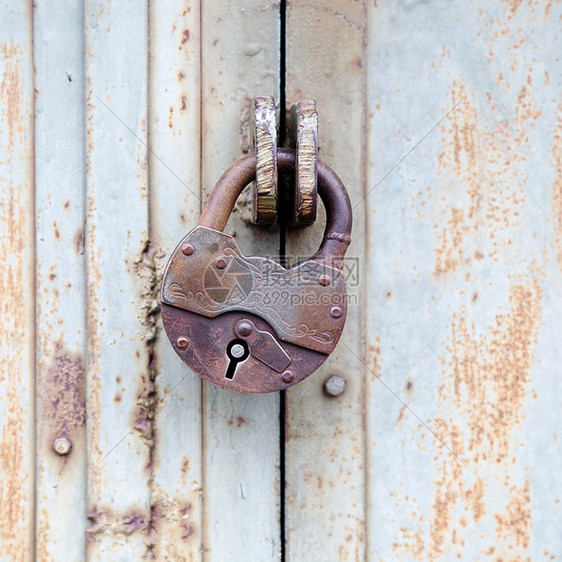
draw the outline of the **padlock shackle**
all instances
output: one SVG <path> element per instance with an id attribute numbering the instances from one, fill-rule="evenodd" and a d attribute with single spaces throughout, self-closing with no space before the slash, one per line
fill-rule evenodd
<path id="1" fill-rule="evenodd" d="M 326 225 L 322 242 L 318 251 L 310 259 L 341 269 L 343 259 L 351 240 L 352 210 L 348 194 L 342 182 L 332 169 L 318 160 L 317 164 L 318 182 L 318 193 L 326 209 Z M 256 176 L 256 154 L 252 153 L 243 157 L 230 166 L 219 179 L 209 197 L 199 220 L 199 225 L 220 231 L 224 230 L 237 198 L 243 190 Z M 279 173 L 294 173 L 296 165 L 296 153 L 294 149 L 280 148 L 276 153 Z"/>

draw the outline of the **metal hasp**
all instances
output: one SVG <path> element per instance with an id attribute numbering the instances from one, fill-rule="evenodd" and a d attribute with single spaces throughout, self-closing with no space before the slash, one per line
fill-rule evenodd
<path id="1" fill-rule="evenodd" d="M 317 173 L 318 151 L 318 118 L 315 100 L 302 100 L 294 105 L 291 109 L 290 122 L 290 139 L 294 144 L 297 153 L 296 176 L 294 184 L 293 201 L 294 210 L 292 219 L 295 225 L 306 226 L 313 224 L 316 219 L 317 209 Z"/>
<path id="2" fill-rule="evenodd" d="M 286 216 L 290 224 L 303 227 L 312 225 L 316 219 L 317 208 L 318 117 L 315 100 L 303 100 L 294 104 L 290 111 L 288 127 L 288 138 L 289 146 L 296 149 L 296 161 L 293 187 L 289 196 L 291 203 L 291 212 Z M 274 98 L 268 96 L 253 98 L 251 117 L 252 147 L 256 155 L 256 179 L 253 186 L 252 211 L 253 223 L 259 225 L 274 224 L 278 219 L 279 203 L 283 199 L 279 194 L 277 156 L 278 136 L 276 117 L 276 104 Z"/>
<path id="3" fill-rule="evenodd" d="M 253 219 L 256 224 L 273 224 L 277 221 L 278 193 L 277 177 L 278 173 L 276 160 L 277 150 L 277 134 L 275 100 L 269 97 L 256 97 L 253 101 L 253 111 L 252 144 L 257 159 L 253 201 Z"/>
<path id="4" fill-rule="evenodd" d="M 288 269 L 265 257 L 245 257 L 232 237 L 222 232 L 238 196 L 256 176 L 256 154 L 250 154 L 237 161 L 220 178 L 209 198 L 198 225 L 182 240 L 173 253 L 165 270 L 161 291 L 163 323 L 172 345 L 182 360 L 201 377 L 223 388 L 237 392 L 262 393 L 284 389 L 301 381 L 317 369 L 334 349 L 344 327 L 347 310 L 347 295 L 342 264 L 350 239 L 352 220 L 350 201 L 342 182 L 328 166 L 318 161 L 318 192 L 326 208 L 326 227 L 320 248 L 311 258 Z M 294 149 L 279 149 L 276 154 L 280 174 L 295 172 L 296 156 Z"/>

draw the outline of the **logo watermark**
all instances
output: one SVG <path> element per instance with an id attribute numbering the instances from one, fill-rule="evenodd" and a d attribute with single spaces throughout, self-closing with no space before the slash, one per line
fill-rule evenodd
<path id="1" fill-rule="evenodd" d="M 215 303 L 222 304 L 236 302 L 250 304 L 254 301 L 266 306 L 285 307 L 308 305 L 353 305 L 358 303 L 358 295 L 344 292 L 342 279 L 348 289 L 359 286 L 359 259 L 352 257 L 344 259 L 341 271 L 315 261 L 309 261 L 309 257 L 291 256 L 290 263 L 298 264 L 287 269 L 279 265 L 279 260 L 268 255 L 266 260 L 260 259 L 245 258 L 234 253 L 226 253 L 223 256 L 211 262 L 207 267 L 204 273 L 203 283 L 206 296 Z"/>

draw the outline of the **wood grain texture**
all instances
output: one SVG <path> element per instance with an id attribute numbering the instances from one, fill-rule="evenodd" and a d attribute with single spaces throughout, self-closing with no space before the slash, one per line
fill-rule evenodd
<path id="1" fill-rule="evenodd" d="M 150 266 L 155 268 L 154 288 L 158 291 L 164 266 L 179 240 L 197 223 L 200 212 L 200 12 L 199 2 L 150 2 L 149 134 L 150 206 Z M 152 306 L 156 340 L 153 346 L 153 372 L 160 402 L 154 419 L 154 444 L 152 466 L 151 499 L 153 532 L 152 551 L 157 560 L 200 560 L 202 535 L 202 486 L 201 383 L 199 378 L 187 370 L 174 352 L 157 316 L 158 296 L 155 292 Z"/>
<path id="2" fill-rule="evenodd" d="M 369 509 L 369 560 L 556 559 L 562 550 L 560 496 L 562 460 L 559 446 L 562 354 L 557 342 L 561 327 L 560 259 L 562 119 L 560 115 L 561 63 L 555 47 L 560 44 L 560 2 L 392 2 L 369 6 L 368 79 L 370 145 L 369 188 L 377 188 L 369 195 L 369 364 L 373 373 L 368 382 L 368 448 L 370 464 Z M 392 397 L 377 376 L 400 398 Z"/>
<path id="3" fill-rule="evenodd" d="M 365 472 L 364 427 L 364 297 L 366 290 L 363 277 L 358 287 L 358 269 L 364 265 L 364 206 L 361 202 L 364 192 L 364 98 L 363 53 L 366 29 L 366 9 L 363 2 L 289 2 L 287 9 L 286 99 L 288 107 L 303 99 L 314 99 L 317 105 L 319 138 L 319 157 L 336 171 L 348 189 L 354 210 L 352 241 L 345 262 L 350 298 L 346 325 L 338 346 L 319 371 L 297 386 L 287 391 L 286 433 L 286 560 L 291 561 L 344 560 L 363 560 L 365 555 Z M 287 252 L 291 262 L 314 253 L 322 237 L 324 211 L 320 204 L 318 219 L 313 227 L 288 231 Z M 343 376 L 348 385 L 340 397 L 327 397 L 322 385 L 331 373 Z"/>
<path id="4" fill-rule="evenodd" d="M 204 496 L 204 560 L 220 562 L 227 560 L 278 560 L 280 548 L 279 505 L 279 398 L 277 394 L 256 396 L 232 394 L 203 382 Z M 248 103 L 257 95 L 277 95 L 279 87 L 279 6 L 273 2 L 249 1 L 241 5 L 233 0 L 219 1 L 202 5 L 202 183 L 204 199 L 224 170 L 241 156 L 240 129 L 248 126 Z M 236 239 L 245 255 L 277 255 L 278 236 L 239 220 L 237 210 L 227 228 L 227 232 L 236 231 Z"/>
<path id="5" fill-rule="evenodd" d="M 85 260 L 84 251 L 85 185 L 83 7 L 75 2 L 67 1 L 56 11 L 46 2 L 36 2 L 34 12 L 35 116 L 36 284 L 37 375 L 36 412 L 37 467 L 36 538 L 37 557 L 42 560 L 85 560 L 86 492 L 86 450 L 84 360 L 86 335 L 85 328 Z M 53 450 L 54 439 L 63 439 L 71 445 L 70 454 L 59 456 Z"/>
<path id="6" fill-rule="evenodd" d="M 31 4 L 14 1 L 2 4 L 0 8 L 0 253 L 2 264 L 0 271 L 3 294 L 0 318 L 2 329 L 0 380 L 0 524 L 0 560 L 26 560 L 32 559 L 34 552 L 34 401 L 35 394 L 34 281 L 34 188 L 33 165 L 33 69 Z"/>
<path id="7" fill-rule="evenodd" d="M 87 276 L 87 323 L 88 337 L 86 365 L 88 428 L 88 516 L 91 522 L 88 532 L 88 557 L 93 560 L 112 559 L 118 554 L 121 560 L 140 560 L 147 552 L 147 536 L 151 520 L 149 479 L 151 475 L 153 428 L 149 413 L 155 401 L 154 384 L 150 376 L 150 341 L 152 326 L 149 307 L 152 299 L 153 270 L 147 264 L 149 250 L 148 237 L 147 108 L 147 13 L 146 2 L 87 2 L 85 7 L 87 126 L 87 218 L 86 241 Z"/>

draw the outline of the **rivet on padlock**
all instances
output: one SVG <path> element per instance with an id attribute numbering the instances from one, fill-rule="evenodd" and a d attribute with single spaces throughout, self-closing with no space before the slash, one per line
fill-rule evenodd
<path id="1" fill-rule="evenodd" d="M 224 389 L 246 393 L 263 393 L 285 389 L 305 379 L 321 365 L 336 346 L 345 323 L 347 308 L 347 295 L 342 264 L 350 239 L 352 220 L 350 201 L 344 186 L 335 173 L 322 162 L 318 161 L 318 192 L 326 208 L 326 227 L 320 248 L 311 258 L 288 269 L 265 257 L 245 257 L 232 237 L 222 233 L 239 193 L 256 177 L 256 155 L 250 154 L 235 162 L 220 178 L 211 194 L 197 226 L 180 243 L 170 258 L 164 274 L 161 293 L 163 323 L 174 349 L 185 363 L 201 377 Z M 280 148 L 277 153 L 279 173 L 294 172 L 296 159 L 294 150 Z"/>

